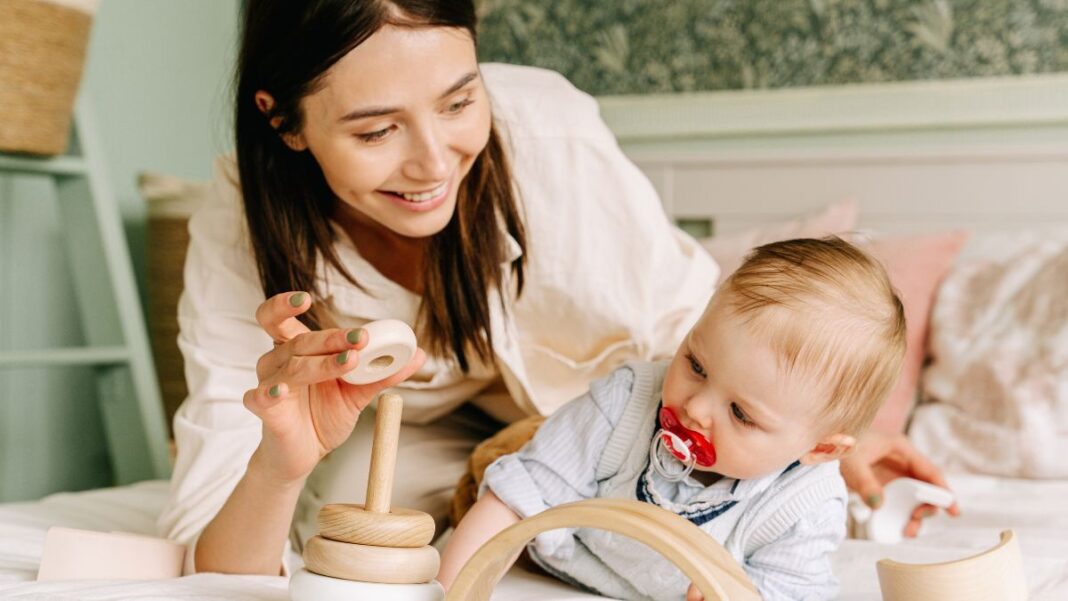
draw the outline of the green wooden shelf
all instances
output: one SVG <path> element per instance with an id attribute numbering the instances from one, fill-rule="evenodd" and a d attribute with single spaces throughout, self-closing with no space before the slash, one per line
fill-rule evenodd
<path id="1" fill-rule="evenodd" d="M 11 174 L 69 176 L 84 176 L 87 172 L 87 166 L 85 160 L 80 157 L 72 156 L 65 156 L 49 158 L 40 158 L 20 155 L 0 154 L 0 172 Z"/>
<path id="2" fill-rule="evenodd" d="M 42 366 L 52 368 L 84 366 L 93 368 L 97 396 L 115 484 L 124 484 L 152 478 L 166 478 L 170 472 L 166 425 L 162 402 L 122 222 L 95 137 L 88 108 L 82 100 L 77 104 L 69 154 L 52 158 L 0 153 L 0 174 L 26 175 L 50 179 L 55 193 L 62 234 L 86 347 L 5 350 L 0 353 L 0 369 Z M 0 260 L 11 261 L 15 258 L 0 256 Z"/>
<path id="3" fill-rule="evenodd" d="M 0 368 L 43 366 L 73 366 L 80 365 L 93 366 L 122 364 L 129 361 L 130 355 L 126 348 L 119 346 L 95 347 L 30 350 L 11 352 L 0 352 Z"/>

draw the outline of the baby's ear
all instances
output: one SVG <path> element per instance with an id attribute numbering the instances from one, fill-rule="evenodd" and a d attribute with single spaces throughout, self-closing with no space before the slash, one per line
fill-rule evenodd
<path id="1" fill-rule="evenodd" d="M 821 440 L 807 453 L 801 457 L 800 462 L 805 465 L 813 465 L 838 459 L 850 451 L 856 445 L 856 439 L 852 436 L 842 433 L 836 433 L 826 436 Z"/>

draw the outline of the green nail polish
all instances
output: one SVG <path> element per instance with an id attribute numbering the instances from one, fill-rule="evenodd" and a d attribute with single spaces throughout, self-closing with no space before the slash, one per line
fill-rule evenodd
<path id="1" fill-rule="evenodd" d="M 294 294 L 289 297 L 289 304 L 293 307 L 298 307 L 302 305 L 305 299 L 305 293 L 299 292 Z"/>
<path id="2" fill-rule="evenodd" d="M 361 329 L 351 330 L 347 333 L 346 338 L 349 344 L 355 345 L 360 343 L 364 339 L 365 333 L 365 329 L 359 328 Z"/>
<path id="3" fill-rule="evenodd" d="M 881 495 L 877 494 L 872 494 L 867 497 L 867 504 L 872 508 L 878 508 L 881 503 Z"/>
<path id="4" fill-rule="evenodd" d="M 278 385 L 273 385 L 269 390 L 269 396 L 274 397 L 278 397 L 280 394 L 280 390 Z"/>
<path id="5" fill-rule="evenodd" d="M 338 357 L 336 359 L 338 365 L 342 365 L 346 363 L 349 355 L 349 351 L 345 351 L 336 356 Z"/>

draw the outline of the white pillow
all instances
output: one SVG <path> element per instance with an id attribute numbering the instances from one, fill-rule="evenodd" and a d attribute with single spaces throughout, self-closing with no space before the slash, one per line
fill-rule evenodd
<path id="1" fill-rule="evenodd" d="M 850 200 L 829 205 L 818 213 L 786 221 L 770 223 L 733 234 L 700 239 L 700 243 L 713 257 L 720 267 L 719 283 L 721 283 L 739 267 L 750 250 L 759 246 L 773 242 L 799 238 L 818 238 L 833 234 L 841 234 L 854 231 L 858 220 L 858 207 L 855 201 Z"/>

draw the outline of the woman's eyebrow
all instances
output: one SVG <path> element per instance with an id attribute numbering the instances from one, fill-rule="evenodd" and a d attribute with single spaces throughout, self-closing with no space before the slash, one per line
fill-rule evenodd
<path id="1" fill-rule="evenodd" d="M 457 91 L 476 79 L 478 76 L 478 71 L 473 71 L 466 74 L 459 79 L 443 93 L 440 95 L 439 99 L 443 99 Z"/>
<path id="2" fill-rule="evenodd" d="M 391 107 L 370 107 L 363 109 L 358 109 L 351 111 L 340 118 L 338 123 L 344 123 L 366 118 L 387 115 L 400 112 L 401 108 Z M 463 76 L 438 97 L 439 99 L 447 97 L 465 86 L 477 78 L 478 78 L 478 71 L 472 71 Z"/>
<path id="3" fill-rule="evenodd" d="M 390 107 L 373 107 L 369 108 L 353 110 L 340 118 L 338 123 L 344 123 L 372 117 L 382 116 L 398 112 L 402 109 Z"/>

